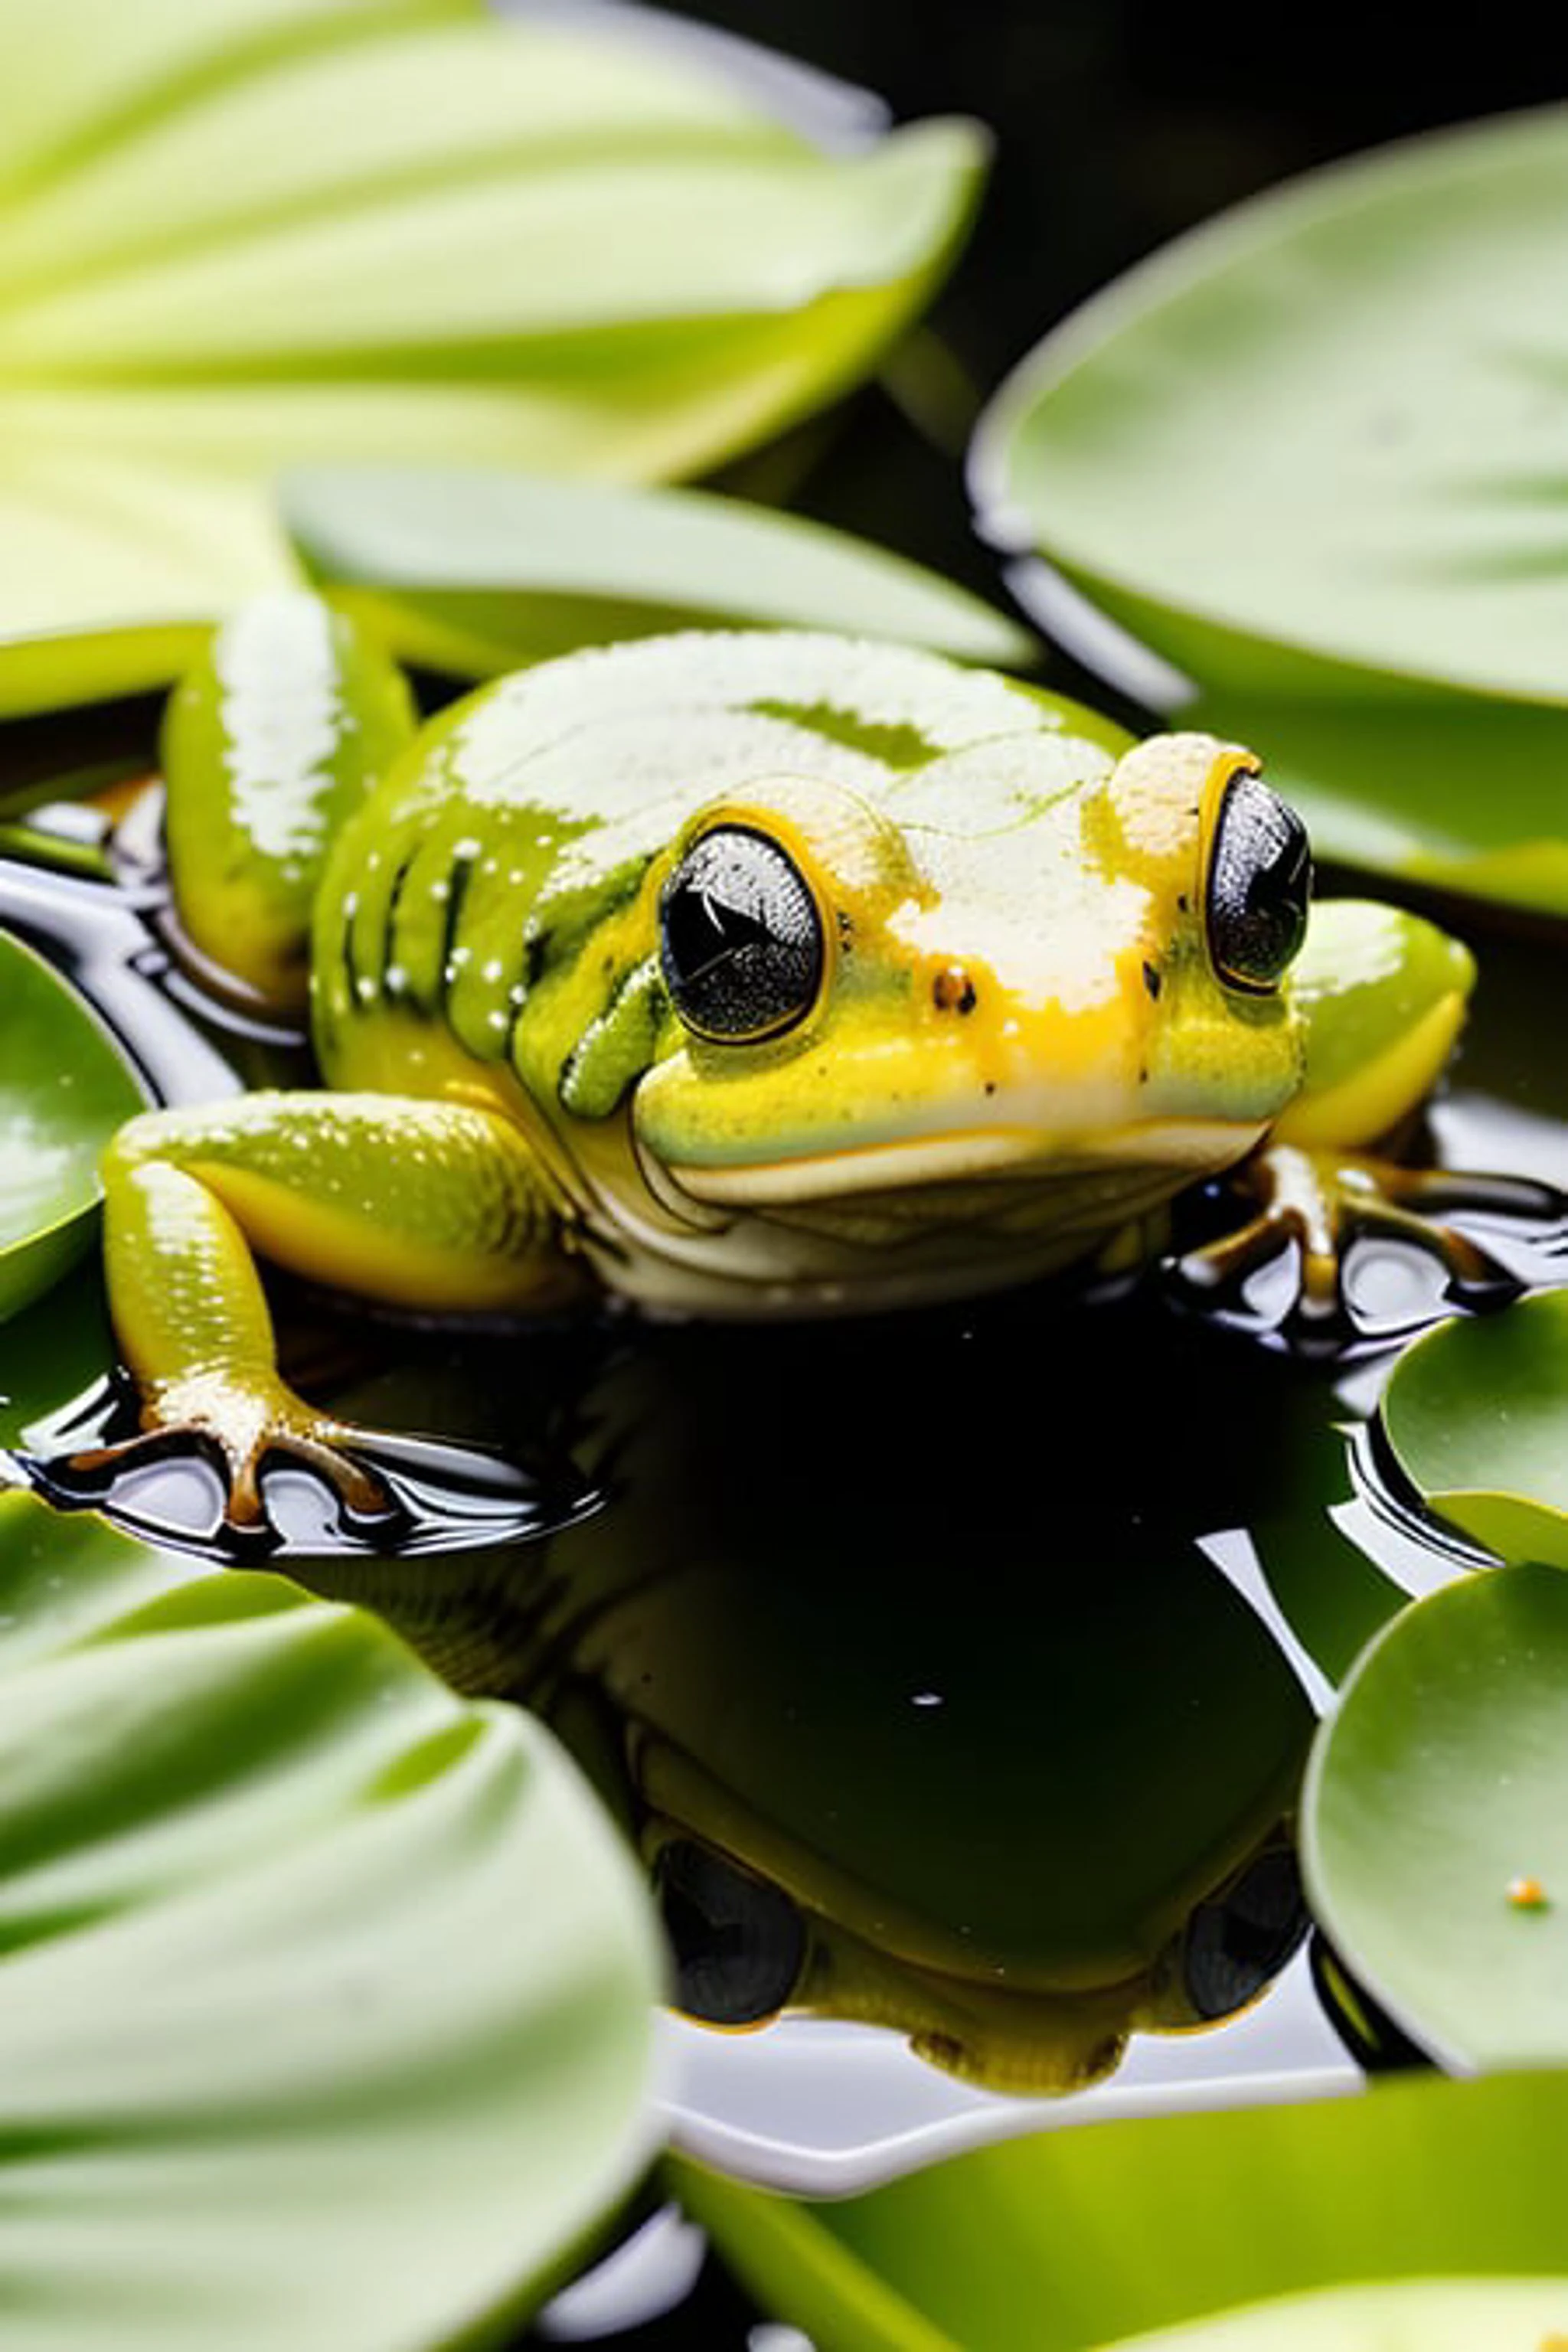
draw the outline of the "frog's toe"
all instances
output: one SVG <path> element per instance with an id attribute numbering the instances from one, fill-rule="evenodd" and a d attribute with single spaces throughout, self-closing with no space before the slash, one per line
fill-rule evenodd
<path id="1" fill-rule="evenodd" d="M 1294 1212 L 1270 1207 L 1218 1239 L 1185 1250 L 1163 1262 L 1167 1283 L 1195 1303 L 1218 1306 L 1236 1302 L 1252 1278 L 1292 1251 L 1302 1252 L 1309 1242 Z"/>
<path id="2" fill-rule="evenodd" d="M 231 1524 L 241 1527 L 260 1523 L 267 1516 L 261 1492 L 261 1471 L 274 1462 L 301 1467 L 328 1487 L 352 1519 L 398 1522 L 405 1517 L 403 1506 L 382 1479 L 346 1448 L 356 1443 L 370 1444 L 369 1436 L 347 1424 L 329 1424 L 331 1435 L 294 1432 L 278 1433 L 230 1479 L 226 1515 Z"/>
<path id="3" fill-rule="evenodd" d="M 1345 1219 L 1347 1240 L 1387 1244 L 1413 1252 L 1434 1263 L 1443 1272 L 1446 1302 L 1478 1309 L 1508 1304 L 1528 1286 L 1523 1279 L 1479 1237 L 1435 1217 L 1418 1213 L 1393 1200 L 1383 1199 L 1352 1204 Z"/>
<path id="4" fill-rule="evenodd" d="M 1352 1156 L 1275 1147 L 1238 1171 L 1237 1187 L 1256 1206 L 1238 1229 L 1184 1254 L 1166 1267 L 1176 1294 L 1214 1312 L 1240 1316 L 1305 1345 L 1390 1334 L 1384 1326 L 1369 1324 L 1346 1275 L 1357 1248 L 1381 1244 L 1434 1265 L 1444 1277 L 1439 1311 L 1454 1305 L 1478 1310 L 1507 1303 L 1527 1286 L 1527 1279 L 1480 1235 L 1452 1224 L 1435 1212 L 1452 1207 L 1540 1225 L 1561 1212 L 1568 1233 L 1568 1199 L 1531 1180 L 1407 1170 Z M 1266 1315 L 1252 1309 L 1246 1296 L 1249 1282 L 1289 1251 L 1296 1261 L 1294 1288 Z"/>
<path id="5" fill-rule="evenodd" d="M 1378 1169 L 1378 1189 L 1386 1200 L 1412 1208 L 1424 1217 L 1447 1209 L 1462 1209 L 1480 1216 L 1500 1217 L 1553 1233 L 1568 1230 L 1568 1193 L 1550 1182 L 1510 1174 L 1482 1173 L 1436 1168 L 1407 1168 L 1385 1163 Z"/>
<path id="6" fill-rule="evenodd" d="M 171 1414 L 163 1412 L 133 1436 L 49 1458 L 26 1457 L 20 1465 L 35 1488 L 61 1508 L 112 1508 L 128 1478 L 185 1455 L 203 1459 L 218 1477 L 223 1503 L 211 1535 L 226 1535 L 252 1547 L 268 1548 L 279 1539 L 263 1491 L 265 1474 L 274 1466 L 298 1466 L 328 1488 L 347 1515 L 355 1521 L 399 1524 L 406 1515 L 390 1487 L 348 1449 L 357 1443 L 371 1444 L 368 1434 L 299 1406 L 258 1409 L 256 1399 L 203 1400 L 199 1407 Z"/>
<path id="7" fill-rule="evenodd" d="M 1296 1276 L 1282 1315 L 1263 1319 L 1287 1320 L 1302 1330 L 1324 1332 L 1343 1324 L 1345 1314 L 1342 1278 L 1342 1246 L 1345 1227 L 1345 1199 L 1339 1183 L 1325 1181 L 1325 1171 L 1314 1155 L 1278 1147 L 1247 1163 L 1236 1180 L 1243 1200 L 1251 1203 L 1253 1213 L 1229 1233 L 1183 1253 L 1167 1268 L 1177 1290 L 1191 1301 L 1226 1312 L 1245 1305 L 1244 1292 L 1253 1277 L 1289 1255 L 1295 1260 Z"/>
<path id="8" fill-rule="evenodd" d="M 15 1462 L 34 1489 L 60 1509 L 97 1508 L 108 1501 L 121 1479 L 168 1459 L 178 1443 L 155 1430 L 121 1441 L 59 1454 L 36 1454 L 23 1449 L 15 1455 Z"/>

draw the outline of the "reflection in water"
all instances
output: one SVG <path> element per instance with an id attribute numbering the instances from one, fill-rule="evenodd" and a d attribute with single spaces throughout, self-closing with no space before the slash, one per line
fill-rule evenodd
<path id="1" fill-rule="evenodd" d="M 1366 2074 L 1431 2068 L 1434 2061 L 1410 2040 L 1351 1973 L 1319 1929 L 1314 1928 L 1310 1938 L 1310 1965 L 1313 1984 L 1324 2011 L 1346 2049 Z"/>
<path id="2" fill-rule="evenodd" d="M 1132 2034 L 1210 2024 L 1254 1999 L 1298 1943 L 1305 1921 L 1285 1829 L 1313 1718 L 1298 1674 L 1254 1611 L 1196 1543 L 1248 1507 L 1260 1525 L 1342 1491 L 1342 1449 L 1300 1368 L 1247 1359 L 1245 1394 L 1200 1444 L 1190 1408 L 1234 1344 L 1131 1301 L 1106 1315 L 1037 1292 L 976 1313 L 761 1331 L 673 1330 L 455 1344 L 348 1386 L 337 1401 L 358 1419 L 447 1428 L 501 1447 L 547 1429 L 605 1501 L 598 1513 L 537 1543 L 445 1559 L 289 1562 L 317 1590 L 374 1604 L 453 1682 L 531 1705 L 565 1738 L 645 1854 L 673 1943 L 681 2007 L 718 2027 L 755 2026 L 786 2009 L 894 2027 L 924 2059 L 988 2088 L 1062 2092 L 1104 2075 Z"/>

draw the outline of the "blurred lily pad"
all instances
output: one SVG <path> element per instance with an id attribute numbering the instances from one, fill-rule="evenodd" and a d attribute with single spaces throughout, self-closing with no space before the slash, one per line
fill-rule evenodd
<path id="1" fill-rule="evenodd" d="M 657 2125 L 647 2098 L 658 1962 L 645 1901 L 615 1832 L 546 1733 L 517 1711 L 458 1702 L 369 1616 L 310 1601 L 279 1578 L 207 1569 L 144 1550 L 88 1518 L 58 1522 L 27 1497 L 0 1499 L 0 2298 L 28 2347 L 314 2351 L 501 2342 L 649 2160 Z"/>
<path id="2" fill-rule="evenodd" d="M 1436 2278 L 1335 2289 L 1256 2305 L 1247 2309 L 1124 2341 L 1124 2352 L 1542 2352 L 1560 2337 L 1565 2298 L 1563 2279 Z"/>
<path id="3" fill-rule="evenodd" d="M 1002 666 L 1026 664 L 1037 648 L 1028 633 L 988 605 L 910 562 L 820 525 L 711 494 L 553 481 L 500 468 L 357 467 L 295 469 L 281 485 L 284 520 L 310 576 L 359 614 L 400 657 L 467 676 L 484 676 L 590 645 L 679 628 L 767 625 L 816 627 L 910 642 L 963 658 Z"/>
<path id="4" fill-rule="evenodd" d="M 1548 1292 L 1512 1305 L 1505 1314 L 1445 1323 L 1407 1349 L 1395 1365 L 1382 1402 L 1383 1423 L 1396 1460 L 1432 1509 L 1504 1559 L 1543 1561 L 1568 1568 L 1568 1293 Z"/>
<path id="5" fill-rule="evenodd" d="M 1552 108 L 1402 144 L 1271 191 L 1155 256 L 1047 337 L 1003 387 L 979 428 L 973 477 L 985 527 L 1005 545 L 1040 549 L 1097 605 L 1196 684 L 1184 718 L 1257 741 L 1330 855 L 1561 914 L 1568 912 L 1568 851 L 1557 786 L 1568 744 L 1568 573 L 1559 522 L 1568 432 L 1559 390 L 1568 373 L 1568 327 L 1539 292 L 1568 266 L 1568 110 Z"/>
<path id="6" fill-rule="evenodd" d="M 100 1195 L 96 1166 L 103 1147 L 117 1127 L 144 1106 L 144 1095 L 119 1049 L 84 1000 L 26 947 L 0 932 L 0 1013 L 5 1047 L 0 1058 L 0 1320 L 16 1312 L 48 1287 L 89 1244 Z"/>
<path id="7" fill-rule="evenodd" d="M 1543 2325 L 1568 2331 L 1559 2181 L 1568 2153 L 1568 2076 L 1521 2073 L 1468 2084 L 1418 2078 L 1379 2086 L 1359 2098 L 1089 2125 L 1008 2140 L 920 2170 L 871 2192 L 811 2206 L 760 2191 L 678 2159 L 669 2166 L 679 2197 L 756 2295 L 816 2341 L 895 2352 L 947 2352 L 980 2344 L 994 2352 L 1100 2352 L 1153 2328 L 1192 2327 L 1173 2343 L 1214 2347 L 1311 2345 L 1314 2352 L 1471 2346 L 1539 2352 Z M 1288 2309 L 1278 2335 L 1268 2308 L 1219 2324 L 1238 2307 L 1326 2291 L 1317 2334 Z M 1413 2337 L 1407 2322 L 1427 2303 L 1434 2332 Z M 1389 2332 L 1373 2335 L 1361 2323 L 1387 2305 Z"/>
<path id="8" fill-rule="evenodd" d="M 293 574 L 266 488 L 282 466 L 342 457 L 468 457 L 629 480 L 682 476 L 749 446 L 863 375 L 930 295 L 965 226 L 984 165 L 984 135 L 965 121 L 928 122 L 826 153 L 778 123 L 725 75 L 643 30 L 588 33 L 492 16 L 474 0 L 162 0 L 106 15 L 97 0 L 59 0 L 44 27 L 27 0 L 0 0 L 0 387 L 6 407 L 0 521 L 8 556 L 0 600 L 0 715 L 125 693 L 168 677 L 190 657 L 198 627 L 245 593 Z"/>
<path id="9" fill-rule="evenodd" d="M 1338 1712 L 1320 1736 L 1304 1792 L 1303 1857 L 1314 1909 L 1348 1967 L 1400 2028 L 1443 2060 L 1478 2066 L 1558 2063 L 1568 2058 L 1568 1580 L 1547 1566 L 1521 1564 L 1447 1587 L 1409 1609 L 1372 1645 L 1348 1683 Z"/>

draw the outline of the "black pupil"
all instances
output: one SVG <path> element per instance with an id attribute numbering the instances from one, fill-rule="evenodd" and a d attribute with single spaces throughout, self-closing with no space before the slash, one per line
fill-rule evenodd
<path id="1" fill-rule="evenodd" d="M 1210 868 L 1206 913 L 1211 957 L 1222 979 L 1244 990 L 1265 991 L 1276 985 L 1300 947 L 1306 930 L 1312 865 L 1306 831 L 1298 815 L 1256 777 L 1244 772 L 1233 779 L 1221 809 Z"/>
<path id="2" fill-rule="evenodd" d="M 823 938 L 814 898 L 795 866 L 775 843 L 751 829 L 725 826 L 705 835 L 684 860 L 667 887 L 661 908 L 661 959 L 665 980 L 678 1012 L 689 1027 L 707 1036 L 742 1039 L 774 1034 L 801 1017 L 816 1001 L 823 967 Z"/>

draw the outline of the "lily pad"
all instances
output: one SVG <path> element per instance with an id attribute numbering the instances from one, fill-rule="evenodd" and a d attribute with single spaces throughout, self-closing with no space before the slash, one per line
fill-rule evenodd
<path id="1" fill-rule="evenodd" d="M 1521 1564 L 1447 1587 L 1403 1613 L 1370 1648 L 1346 1686 L 1339 1711 L 1320 1737 L 1304 1791 L 1303 1856 L 1313 1907 L 1344 1961 L 1398 2027 L 1446 2061 L 1484 2067 L 1568 2061 L 1568 1580 L 1548 1567 Z"/>
<path id="2" fill-rule="evenodd" d="M 1394 1369 L 1382 1405 L 1384 1426 L 1397 1461 L 1431 1508 L 1503 1559 L 1543 1561 L 1568 1568 L 1568 1293 L 1550 1292 L 1519 1302 L 1505 1314 L 1444 1324 L 1406 1350 Z"/>
<path id="3" fill-rule="evenodd" d="M 308 1600 L 279 1578 L 209 1570 L 132 1545 L 90 1518 L 60 1523 L 26 1497 L 0 1499 L 0 2301 L 31 2348 L 343 2352 L 343 2347 L 500 2343 L 649 2160 L 657 2126 L 647 2098 L 658 1962 L 646 1903 L 615 1832 L 547 1734 L 518 1711 L 458 1701 L 370 1617 Z"/>
<path id="4" fill-rule="evenodd" d="M 1543 2352 L 1559 2335 L 1566 2304 L 1563 2279 L 1480 2279 L 1448 2277 L 1336 2289 L 1256 2305 L 1247 2309 L 1131 2339 L 1104 2352 Z"/>
<path id="5" fill-rule="evenodd" d="M 469 457 L 621 479 L 661 479 L 710 467 L 821 404 L 866 373 L 928 298 L 963 233 L 984 166 L 984 135 L 966 121 L 930 121 L 826 153 L 783 126 L 689 47 L 499 17 L 466 0 L 221 0 L 194 10 L 160 0 L 106 17 L 97 0 L 60 0 L 43 32 L 28 0 L 0 0 L 0 382 L 8 422 L 0 468 L 0 528 L 8 553 L 0 607 L 0 714 L 33 710 L 161 682 L 189 660 L 199 627 L 247 593 L 294 575 L 267 490 L 280 467 L 338 457 Z"/>
<path id="6" fill-rule="evenodd" d="M 683 627 L 772 625 L 823 628 L 914 643 L 956 656 L 1006 667 L 1027 663 L 1037 649 L 1028 633 L 979 600 L 907 561 L 817 524 L 708 493 L 557 482 L 501 468 L 355 467 L 295 469 L 281 485 L 282 514 L 310 575 L 356 613 L 400 657 L 465 676 L 485 676 L 586 646 Z"/>
<path id="7" fill-rule="evenodd" d="M 992 2352 L 1094 2352 L 1155 2328 L 1192 2327 L 1192 2344 L 1219 2347 L 1404 2347 L 1406 2335 L 1309 2333 L 1292 2314 L 1277 2337 L 1264 2311 L 1219 2328 L 1220 2315 L 1270 2299 L 1343 2290 L 1347 2316 L 1428 2301 L 1436 2316 L 1429 2346 L 1513 2347 L 1522 2317 L 1568 2332 L 1560 2185 L 1568 2149 L 1568 2076 L 1518 2074 L 1468 2084 L 1409 2078 L 1350 2099 L 1105 2123 L 1033 2135 L 984 2147 L 858 2196 L 810 2206 L 757 2190 L 677 2158 L 668 2166 L 679 2197 L 765 2305 L 819 2341 L 881 2352 L 946 2352 L 981 2344 Z M 1540 2352 L 1540 2333 L 1523 2337 L 1519 2352 Z M 1460 2313 L 1472 2323 L 1468 2338 L 1455 2335 Z"/>
<path id="8" fill-rule="evenodd" d="M 1197 686 L 1184 717 L 1257 741 L 1330 855 L 1560 913 L 1568 912 L 1568 864 L 1556 786 L 1568 734 L 1568 583 L 1558 524 L 1568 433 L 1556 389 L 1568 368 L 1568 327 L 1539 292 L 1568 266 L 1568 109 L 1553 108 L 1411 142 L 1272 190 L 1156 255 L 1048 336 L 997 394 L 977 437 L 973 477 L 985 527 L 1005 545 L 1041 549 L 1089 598 Z"/>
<path id="9" fill-rule="evenodd" d="M 0 1017 L 4 1023 L 5 1052 L 0 1060 L 0 1320 L 15 1313 L 47 1289 L 88 1246 L 100 1194 L 96 1168 L 103 1147 L 117 1127 L 144 1106 L 144 1095 L 115 1043 L 85 1002 L 39 958 L 15 939 L 0 933 Z"/>

